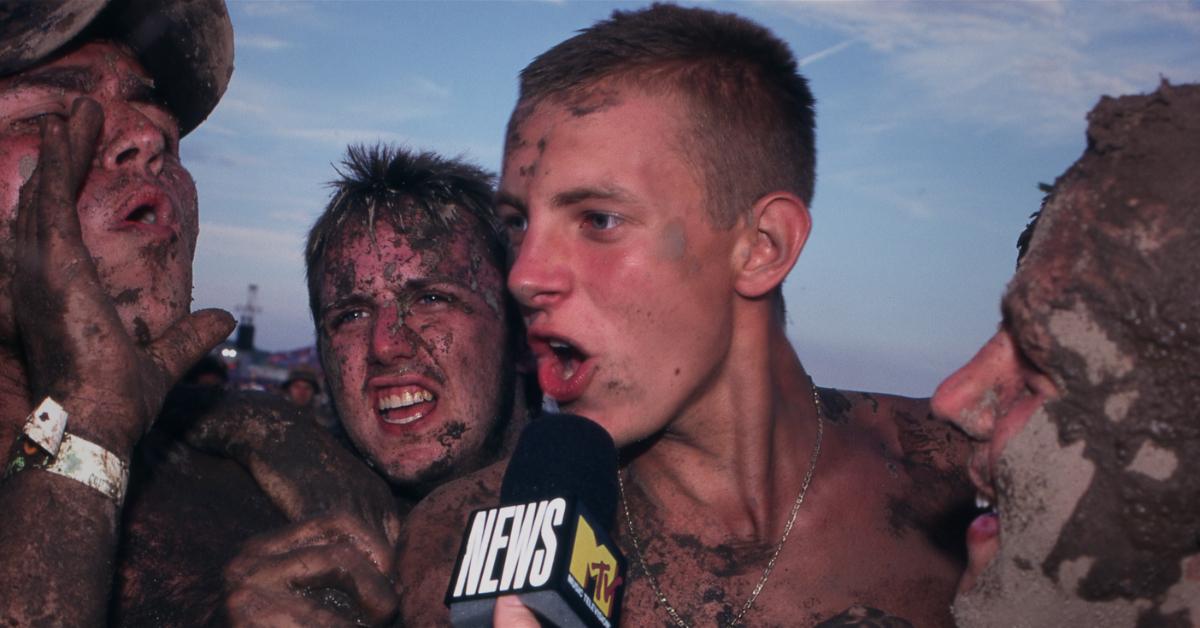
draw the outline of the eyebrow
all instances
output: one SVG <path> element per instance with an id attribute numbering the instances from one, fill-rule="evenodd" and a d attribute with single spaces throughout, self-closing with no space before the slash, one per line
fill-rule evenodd
<path id="1" fill-rule="evenodd" d="M 495 200 L 495 205 L 508 205 L 513 207 L 523 213 L 527 213 L 527 207 L 523 201 L 512 194 L 504 191 L 498 191 Z"/>
<path id="2" fill-rule="evenodd" d="M 555 194 L 552 199 L 552 205 L 558 207 L 573 205 L 584 201 L 595 200 L 613 200 L 626 202 L 631 200 L 632 196 L 624 189 L 616 186 L 590 187 L 586 186 L 571 189 Z"/>
<path id="3" fill-rule="evenodd" d="M 130 74 L 123 77 L 121 81 L 121 91 L 125 98 L 130 101 L 163 106 L 164 101 L 162 95 L 157 88 L 153 80 L 136 74 Z"/>
<path id="4" fill-rule="evenodd" d="M 23 73 L 13 77 L 11 87 L 36 87 L 54 89 L 59 89 L 89 93 L 94 90 L 98 82 L 98 78 L 94 72 L 88 68 L 74 67 L 57 67 Z"/>

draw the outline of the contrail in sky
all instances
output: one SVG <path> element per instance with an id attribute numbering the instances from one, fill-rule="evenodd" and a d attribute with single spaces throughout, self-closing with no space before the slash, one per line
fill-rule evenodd
<path id="1" fill-rule="evenodd" d="M 857 38 L 852 38 L 815 53 L 803 57 L 798 60 L 798 66 L 802 67 L 829 56 L 837 53 L 848 47 L 857 41 Z"/>

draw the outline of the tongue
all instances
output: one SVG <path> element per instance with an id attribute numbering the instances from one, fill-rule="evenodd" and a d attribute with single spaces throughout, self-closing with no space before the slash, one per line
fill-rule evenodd
<path id="1" fill-rule="evenodd" d="M 538 360 L 538 376 L 539 384 L 546 395 L 561 403 L 570 403 L 581 396 L 590 380 L 592 370 L 590 361 L 581 362 L 575 359 L 565 360 L 556 355 L 549 355 Z"/>

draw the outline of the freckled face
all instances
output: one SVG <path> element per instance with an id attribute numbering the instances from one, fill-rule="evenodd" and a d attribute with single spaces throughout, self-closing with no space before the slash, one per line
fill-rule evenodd
<path id="1" fill-rule="evenodd" d="M 65 116 L 76 99 L 85 95 L 99 102 L 105 117 L 94 162 L 79 196 L 78 209 L 84 241 L 92 255 L 101 279 L 128 330 L 142 341 L 157 336 L 190 308 L 192 258 L 199 227 L 194 182 L 178 160 L 178 125 L 169 112 L 155 102 L 150 78 L 125 48 L 106 42 L 92 42 L 46 64 L 0 80 L 0 339 L 7 341 L 15 337 L 13 316 L 8 287 L 13 266 L 14 229 L 20 189 L 38 163 L 40 116 Z"/>
<path id="2" fill-rule="evenodd" d="M 526 312 L 530 343 L 538 359 L 539 381 L 545 393 L 567 410 L 590 417 L 606 427 L 620 446 L 662 431 L 670 421 L 704 413 L 708 402 L 726 392 L 710 386 L 721 370 L 731 342 L 734 232 L 715 230 L 706 219 L 705 201 L 694 168 L 681 157 L 678 120 L 687 118 L 683 107 L 669 98 L 626 90 L 605 93 L 599 106 L 564 107 L 552 102 L 541 102 L 509 138 L 500 187 L 499 210 L 511 230 L 517 254 L 508 285 Z"/>
<path id="3" fill-rule="evenodd" d="M 362 224 L 347 225 L 326 252 L 320 296 L 319 343 L 331 395 L 348 434 L 369 460 L 396 484 L 421 485 L 454 474 L 465 473 L 490 460 L 491 453 L 485 450 L 505 406 L 503 396 L 511 382 L 505 351 L 505 323 L 502 311 L 502 276 L 489 260 L 482 244 L 406 217 L 408 233 L 401 233 L 386 219 L 376 218 L 373 237 Z"/>

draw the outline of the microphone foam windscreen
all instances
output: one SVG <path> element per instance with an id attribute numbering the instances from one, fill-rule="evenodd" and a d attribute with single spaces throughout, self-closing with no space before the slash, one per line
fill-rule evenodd
<path id="1" fill-rule="evenodd" d="M 611 525 L 615 519 L 618 492 L 617 481 L 618 456 L 613 440 L 604 428 L 587 418 L 568 414 L 545 414 L 531 422 L 522 433 L 512 455 L 501 486 L 500 504 L 526 503 L 557 496 L 573 495 L 584 503 L 589 512 L 605 525 Z"/>

